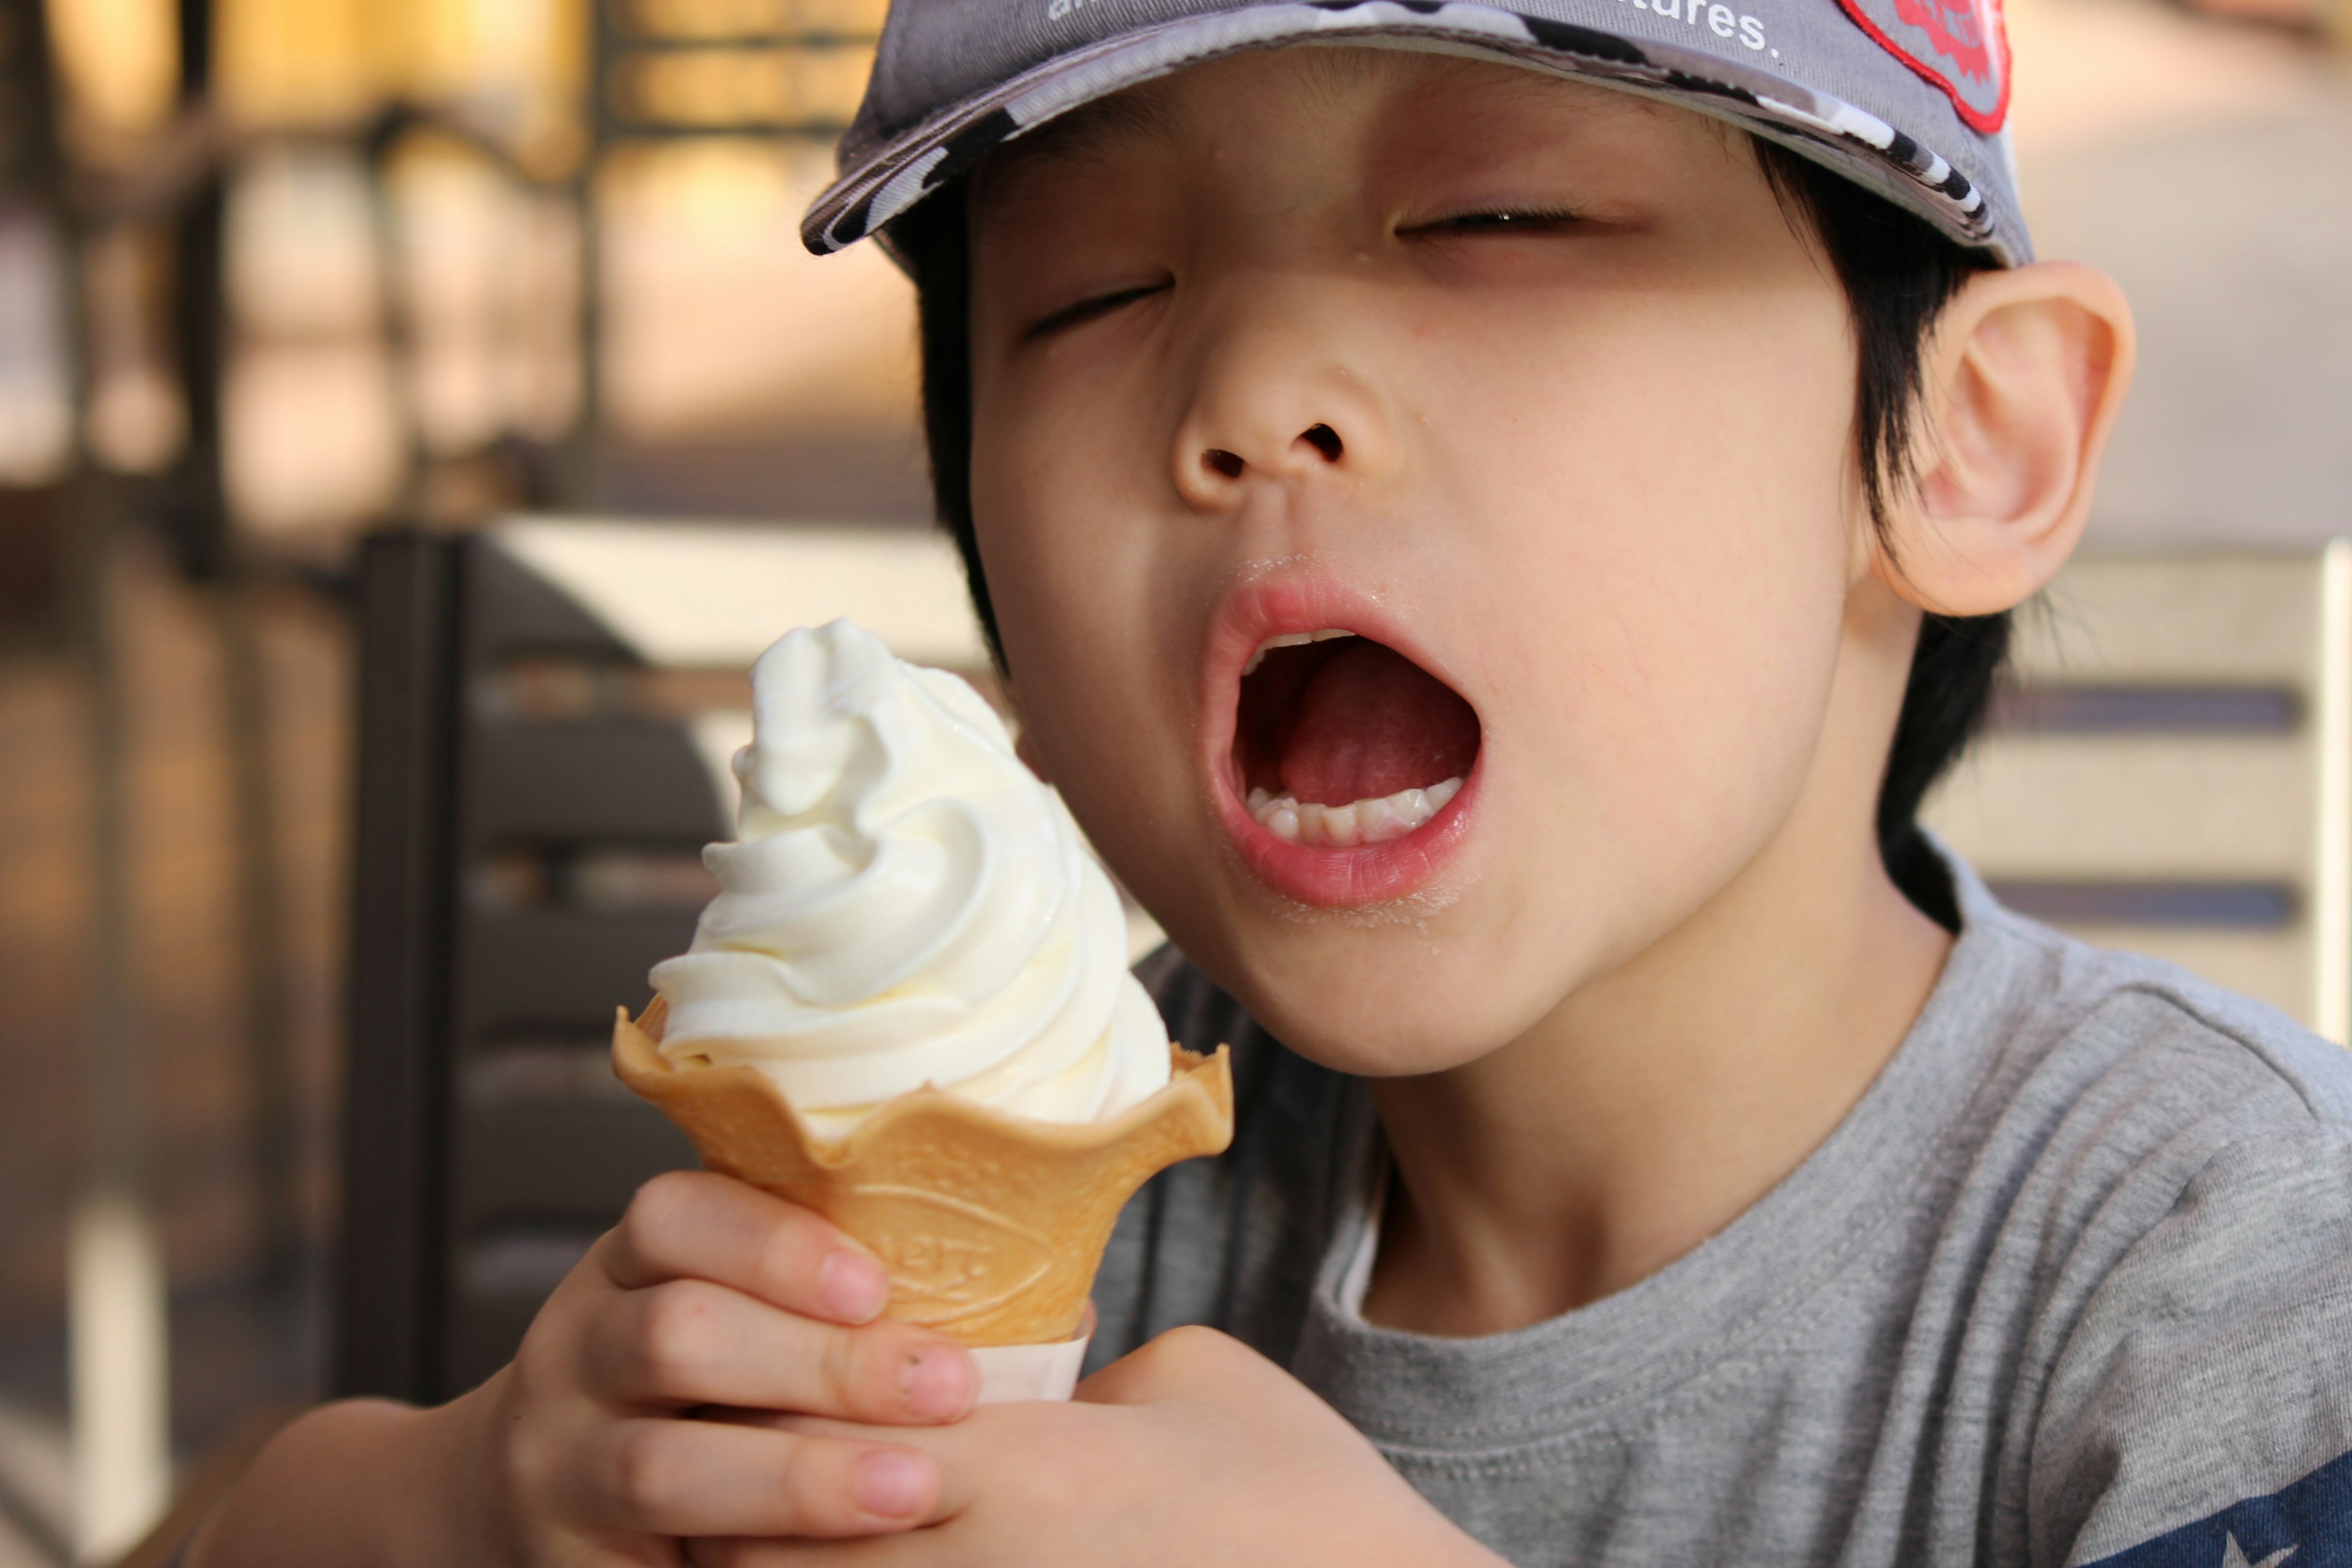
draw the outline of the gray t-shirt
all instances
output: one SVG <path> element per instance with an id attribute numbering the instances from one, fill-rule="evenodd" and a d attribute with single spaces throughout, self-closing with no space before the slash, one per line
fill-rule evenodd
<path id="1" fill-rule="evenodd" d="M 2156 962 L 2093 950 L 2001 909 L 1965 868 L 1953 868 L 1962 926 L 1944 974 L 1906 1041 L 1843 1123 L 1769 1194 L 1694 1252 L 1621 1293 L 1523 1331 L 1465 1340 L 1377 1329 L 1359 1312 L 1387 1161 L 1362 1085 L 1290 1053 L 1179 956 L 1163 950 L 1141 970 L 1181 1042 L 1233 1046 L 1240 1115 L 1231 1151 L 1163 1173 L 1124 1214 L 1097 1287 L 1096 1366 L 1174 1325 L 1223 1328 L 1287 1367 L 1370 1437 L 1414 1487 L 1468 1531 L 1518 1564 L 2182 1564 L 2201 1568 L 2352 1563 L 2352 1058 L 2273 1012 Z"/>

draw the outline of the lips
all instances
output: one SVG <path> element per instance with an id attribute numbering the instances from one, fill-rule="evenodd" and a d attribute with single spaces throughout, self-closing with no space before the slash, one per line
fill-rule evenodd
<path id="1" fill-rule="evenodd" d="M 1276 889 L 1310 904 L 1338 908 L 1402 897 L 1429 880 L 1462 839 L 1475 794 L 1482 734 L 1476 711 L 1381 611 L 1335 583 L 1291 583 L 1248 589 L 1225 606 L 1211 637 L 1204 737 L 1214 794 L 1229 831 L 1251 868 Z"/>

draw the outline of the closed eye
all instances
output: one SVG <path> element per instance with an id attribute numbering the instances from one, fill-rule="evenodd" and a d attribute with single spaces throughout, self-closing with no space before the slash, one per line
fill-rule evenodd
<path id="1" fill-rule="evenodd" d="M 1131 303 L 1164 291 L 1170 286 L 1165 283 L 1154 283 L 1088 298 L 1052 312 L 1034 322 L 1023 332 L 1024 341 L 1032 341 L 1113 312 Z"/>
<path id="2" fill-rule="evenodd" d="M 1580 223 L 1579 215 L 1564 210 L 1522 209 L 1500 209 L 1469 212 L 1402 226 L 1397 231 L 1402 237 L 1445 238 L 1496 236 L 1529 237 L 1562 232 Z"/>

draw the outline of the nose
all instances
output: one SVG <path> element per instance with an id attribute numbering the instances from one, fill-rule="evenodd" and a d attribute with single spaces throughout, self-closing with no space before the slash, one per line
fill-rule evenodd
<path id="1" fill-rule="evenodd" d="M 1346 456 L 1345 439 L 1327 423 L 1318 423 L 1299 434 L 1292 443 L 1294 448 L 1303 446 L 1309 447 L 1327 463 L 1338 465 Z M 1248 460 L 1229 448 L 1209 447 L 1201 454 L 1202 465 L 1212 472 L 1227 479 L 1240 479 L 1249 469 Z M 1310 468 L 1314 466 L 1311 460 L 1305 460 L 1298 467 Z"/>
<path id="2" fill-rule="evenodd" d="M 1394 441 L 1386 403 L 1351 353 L 1346 310 L 1330 300 L 1305 302 L 1268 297 L 1207 327 L 1192 401 L 1178 425 L 1171 458 L 1175 488 L 1189 506 L 1202 511 L 1229 511 L 1257 488 L 1291 486 L 1336 479 L 1370 479 L 1389 470 Z"/>

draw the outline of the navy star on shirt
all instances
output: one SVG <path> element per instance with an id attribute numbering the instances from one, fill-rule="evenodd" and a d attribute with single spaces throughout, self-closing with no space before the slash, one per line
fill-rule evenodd
<path id="1" fill-rule="evenodd" d="M 2085 1566 L 2093 1568 L 2352 1568 L 2352 1453 L 2347 1453 L 2273 1494 L 2243 1500 L 2215 1513 Z"/>
<path id="2" fill-rule="evenodd" d="M 2221 1562 L 2221 1568 L 2276 1568 L 2295 1552 L 2294 1546 L 2284 1547 L 2256 1563 L 2251 1562 L 2233 1535 L 2225 1535 L 2225 1548 Z"/>

